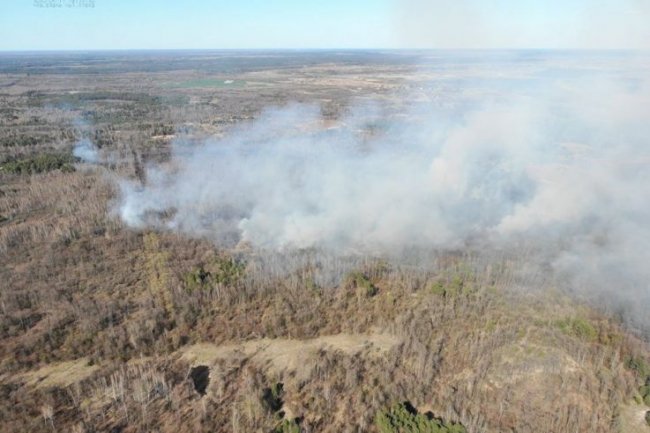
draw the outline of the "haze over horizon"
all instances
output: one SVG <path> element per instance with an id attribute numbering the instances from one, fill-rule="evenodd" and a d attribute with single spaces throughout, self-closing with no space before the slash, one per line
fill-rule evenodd
<path id="1" fill-rule="evenodd" d="M 235 4 L 223 1 L 192 0 L 185 2 L 147 0 L 135 3 L 122 0 L 19 0 L 0 6 L 0 51 L 48 50 L 194 49 L 430 49 L 609 49 L 644 50 L 650 48 L 650 1 L 644 0 L 580 0 L 536 2 L 532 1 L 496 0 L 427 1 L 423 0 L 363 0 L 352 2 L 333 0 L 322 5 L 289 0 L 271 1 L 249 0 Z"/>

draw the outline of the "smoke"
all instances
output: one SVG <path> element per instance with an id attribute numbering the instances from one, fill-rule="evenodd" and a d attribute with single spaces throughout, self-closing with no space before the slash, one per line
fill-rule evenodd
<path id="1" fill-rule="evenodd" d="M 646 0 L 626 0 L 570 1 L 549 0 L 545 2 L 528 2 L 500 0 L 393 0 L 395 28 L 401 46 L 410 48 L 481 49 L 545 48 L 556 49 L 648 49 L 650 38 L 650 3 Z"/>
<path id="2" fill-rule="evenodd" d="M 160 223 L 171 229 L 202 236 L 214 237 L 220 242 L 248 242 L 263 248 L 275 249 L 320 247 L 337 251 L 383 251 L 405 245 L 425 246 L 450 245 L 497 225 L 533 192 L 524 168 L 512 161 L 525 159 L 530 149 L 516 146 L 524 137 L 510 125 L 528 121 L 525 114 L 501 106 L 468 116 L 465 124 L 452 127 L 438 138 L 421 131 L 422 138 L 429 136 L 431 140 L 419 141 L 414 125 L 385 124 L 389 119 L 374 119 L 362 108 L 343 121 L 340 128 L 323 129 L 318 107 L 294 106 L 265 111 L 256 122 L 233 130 L 226 139 L 207 142 L 198 147 L 186 147 L 179 141 L 174 148 L 174 165 L 168 169 L 150 168 L 147 175 L 149 182 L 145 188 L 123 182 L 120 215 L 130 226 L 143 227 L 154 215 L 173 210 L 173 215 Z M 368 122 L 375 122 L 385 130 L 369 138 Z"/>
<path id="3" fill-rule="evenodd" d="M 639 310 L 629 319 L 638 324 L 646 320 L 642 307 L 650 301 L 648 255 L 650 240 L 650 87 L 642 74 L 602 74 L 600 66 L 584 75 L 557 78 L 546 62 L 523 82 L 519 79 L 507 81 L 478 80 L 466 82 L 444 98 L 416 104 L 405 114 L 379 106 L 357 105 L 333 126 L 325 123 L 317 106 L 294 105 L 266 110 L 255 121 L 235 127 L 223 137 L 194 145 L 177 139 L 169 165 L 147 167 L 147 185 L 120 180 L 120 200 L 116 210 L 124 222 L 135 228 L 156 227 L 212 239 L 220 245 L 233 246 L 242 243 L 276 251 L 315 248 L 339 254 L 398 255 L 410 249 L 446 249 L 471 248 L 486 251 L 528 251 L 529 257 L 561 277 L 566 284 L 615 309 Z M 428 90 L 438 96 L 449 84 L 436 83 Z"/>
<path id="4" fill-rule="evenodd" d="M 83 162 L 95 164 L 101 161 L 99 151 L 95 145 L 89 140 L 84 138 L 80 140 L 76 143 L 73 149 L 73 156 L 78 158 L 82 160 Z"/>

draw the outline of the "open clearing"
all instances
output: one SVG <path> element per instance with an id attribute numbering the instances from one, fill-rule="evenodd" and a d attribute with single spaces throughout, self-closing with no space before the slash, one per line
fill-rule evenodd
<path id="1" fill-rule="evenodd" d="M 182 351 L 182 357 L 192 365 L 210 365 L 219 360 L 243 357 L 252 360 L 275 374 L 290 372 L 303 373 L 305 367 L 310 365 L 309 360 L 321 350 L 330 351 L 340 351 L 348 355 L 354 355 L 360 353 L 376 356 L 389 350 L 400 342 L 396 337 L 386 334 L 376 333 L 378 334 L 361 335 L 341 334 L 314 338 L 306 340 L 284 339 L 263 339 L 223 345 L 217 345 L 209 343 L 201 343 L 186 347 Z"/>
<path id="2" fill-rule="evenodd" d="M 339 351 L 347 355 L 363 354 L 367 356 L 377 356 L 388 351 L 398 344 L 399 340 L 393 335 L 377 333 L 365 335 L 339 334 L 304 340 L 279 338 L 271 339 L 266 338 L 239 343 L 220 345 L 209 343 L 201 343 L 189 346 L 179 351 L 182 359 L 193 365 L 211 365 L 219 360 L 247 358 L 267 370 L 276 374 L 291 372 L 296 373 L 305 372 L 311 364 L 310 360 L 321 351 Z M 66 387 L 91 377 L 100 367 L 89 363 L 88 358 L 81 358 L 76 360 L 49 364 L 17 376 L 17 380 L 29 386 L 44 389 L 50 387 Z"/>
<path id="3" fill-rule="evenodd" d="M 50 364 L 44 366 L 36 370 L 25 373 L 18 377 L 28 385 L 40 388 L 46 388 L 54 386 L 58 386 L 65 387 L 81 381 L 91 376 L 94 372 L 98 370 L 98 366 L 94 365 L 89 365 L 87 357 L 76 360 Z"/>
<path id="4" fill-rule="evenodd" d="M 621 407 L 621 433 L 639 433 L 650 432 L 650 428 L 645 420 L 645 415 L 649 408 L 644 405 L 638 405 L 633 402 Z"/>

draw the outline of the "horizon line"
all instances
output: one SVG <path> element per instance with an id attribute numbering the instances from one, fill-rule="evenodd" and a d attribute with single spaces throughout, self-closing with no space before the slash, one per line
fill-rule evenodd
<path id="1" fill-rule="evenodd" d="M 597 52 L 650 52 L 650 49 L 626 48 L 550 48 L 546 47 L 512 48 L 432 48 L 409 48 L 403 47 L 399 48 L 377 47 L 336 47 L 316 48 L 302 47 L 298 48 L 266 47 L 253 48 L 249 47 L 245 48 L 79 48 L 47 49 L 0 49 L 0 54 L 11 53 L 79 53 L 102 52 L 139 52 L 154 51 L 161 52 L 184 51 L 208 51 L 243 52 L 247 51 L 252 52 L 283 52 L 292 51 L 296 52 L 319 51 L 382 51 L 405 52 L 458 51 L 472 52 L 489 51 L 493 52 L 502 51 L 546 51 L 569 52 L 574 51 Z"/>

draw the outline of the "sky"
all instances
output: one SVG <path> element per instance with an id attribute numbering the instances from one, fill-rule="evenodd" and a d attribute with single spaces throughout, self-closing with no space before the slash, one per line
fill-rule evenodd
<path id="1" fill-rule="evenodd" d="M 578 49 L 650 49 L 650 0 L 330 0 L 324 1 L 288 0 L 1 0 L 0 5 L 0 50 L 175 49 L 268 49 L 387 48 L 494 49 L 523 48 Z"/>

